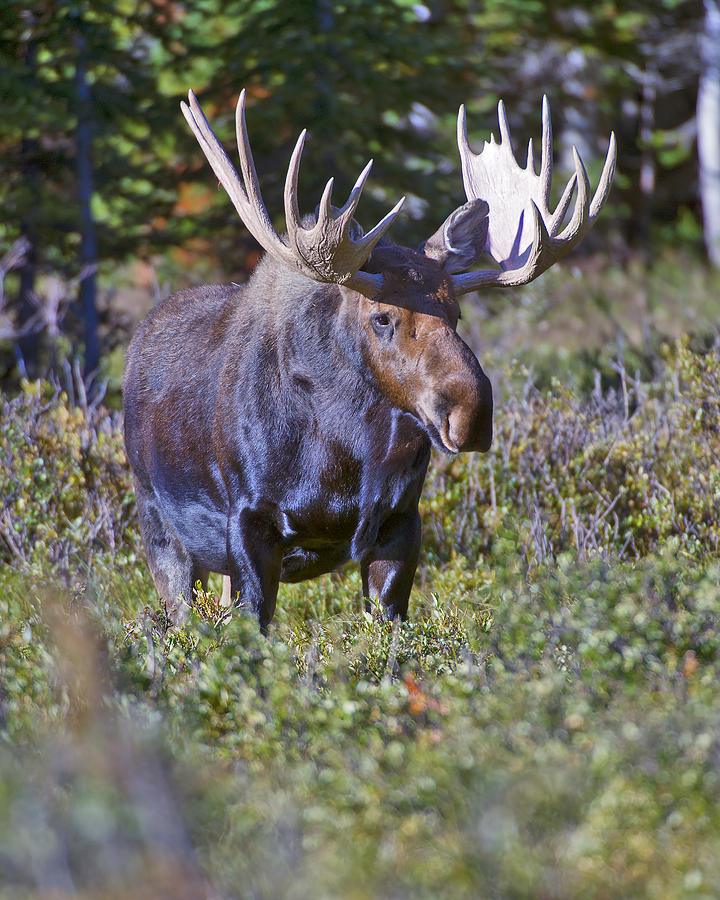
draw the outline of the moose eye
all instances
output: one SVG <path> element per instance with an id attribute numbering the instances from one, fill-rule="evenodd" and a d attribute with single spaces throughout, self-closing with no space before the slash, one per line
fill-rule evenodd
<path id="1" fill-rule="evenodd" d="M 384 313 L 379 313 L 371 316 L 371 323 L 374 330 L 377 335 L 382 337 L 386 337 L 392 334 L 394 327 L 390 317 Z"/>

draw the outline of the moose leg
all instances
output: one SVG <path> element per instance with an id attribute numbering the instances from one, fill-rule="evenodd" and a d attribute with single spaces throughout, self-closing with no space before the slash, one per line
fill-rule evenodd
<path id="1" fill-rule="evenodd" d="M 245 508 L 235 515 L 231 514 L 228 531 L 228 553 L 230 584 L 230 593 L 233 605 L 257 616 L 262 631 L 266 632 L 275 610 L 283 555 L 277 532 L 267 516 L 257 511 Z"/>
<path id="2" fill-rule="evenodd" d="M 416 508 L 401 517 L 394 518 L 381 529 L 377 543 L 371 552 L 362 560 L 361 571 L 366 607 L 373 601 L 380 601 L 387 617 L 393 619 L 397 616 L 406 619 L 410 593 L 418 561 L 421 537 L 421 520 Z"/>
<path id="3" fill-rule="evenodd" d="M 164 604 L 171 623 L 178 626 L 186 619 L 194 583 L 198 578 L 203 579 L 203 573 L 195 568 L 191 556 L 167 522 L 153 500 L 146 497 L 136 482 L 136 502 L 142 538 L 151 574 L 160 598 Z"/>

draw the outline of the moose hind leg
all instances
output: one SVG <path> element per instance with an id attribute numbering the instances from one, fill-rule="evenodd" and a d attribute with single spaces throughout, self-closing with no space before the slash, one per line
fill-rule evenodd
<path id="1" fill-rule="evenodd" d="M 139 517 L 141 534 L 151 574 L 159 595 L 165 606 L 170 622 L 174 625 L 182 624 L 187 617 L 189 607 L 192 597 L 193 586 L 196 579 L 204 580 L 205 573 L 194 566 L 192 557 L 163 516 L 155 502 L 142 497 L 140 490 L 136 490 L 136 503 Z"/>

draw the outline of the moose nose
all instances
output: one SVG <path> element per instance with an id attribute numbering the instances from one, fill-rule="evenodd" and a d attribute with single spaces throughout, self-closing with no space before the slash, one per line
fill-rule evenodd
<path id="1" fill-rule="evenodd" d="M 433 426 L 431 430 L 440 440 L 444 448 L 451 453 L 478 450 L 484 452 L 490 448 L 492 437 L 492 421 L 493 407 L 492 386 L 475 355 L 457 334 L 448 331 L 443 340 L 439 340 L 424 357 L 425 365 L 424 391 L 420 397 L 419 410 L 422 419 Z"/>
<path id="2" fill-rule="evenodd" d="M 492 423 L 493 403 L 491 382 L 481 369 L 471 392 L 465 384 L 461 402 L 456 402 L 449 411 L 443 433 L 443 437 L 448 448 L 464 452 L 477 450 L 485 453 L 490 447 L 492 439 Z"/>

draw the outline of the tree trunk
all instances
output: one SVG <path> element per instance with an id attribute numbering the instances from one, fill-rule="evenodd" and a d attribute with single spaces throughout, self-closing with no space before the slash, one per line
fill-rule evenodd
<path id="1" fill-rule="evenodd" d="M 99 363 L 98 317 L 96 303 L 97 238 L 91 207 L 93 188 L 93 171 L 91 154 L 92 144 L 92 113 L 90 91 L 87 75 L 87 42 L 82 30 L 82 23 L 78 23 L 75 41 L 77 56 L 75 80 L 77 112 L 76 147 L 76 169 L 80 215 L 80 254 L 81 274 L 78 301 L 84 328 L 85 353 L 84 372 L 86 376 L 97 370 Z"/>
<path id="2" fill-rule="evenodd" d="M 703 215 L 704 237 L 709 259 L 713 265 L 720 267 L 720 0 L 704 0 L 705 13 L 704 30 L 701 40 L 701 54 L 702 68 L 698 86 L 697 115 L 699 175 L 699 189 Z"/>
<path id="3" fill-rule="evenodd" d="M 20 226 L 21 237 L 25 237 L 29 243 L 29 249 L 19 273 L 18 310 L 20 327 L 36 312 L 33 300 L 37 262 L 36 205 L 31 202 L 21 219 Z M 20 168 L 22 180 L 26 190 L 31 198 L 37 197 L 39 192 L 39 175 L 37 161 L 38 139 L 22 137 L 20 149 Z M 39 336 L 35 333 L 31 333 L 19 339 L 14 348 L 19 370 L 24 377 L 36 375 L 38 368 Z M 34 80 L 37 54 L 37 43 L 29 39 L 25 53 L 24 63 L 29 79 Z"/>
<path id="4" fill-rule="evenodd" d="M 645 70 L 642 86 L 639 116 L 639 135 L 641 154 L 639 177 L 640 198 L 636 217 L 636 240 L 643 253 L 647 266 L 652 263 L 652 254 L 650 249 L 651 227 L 656 181 L 656 165 L 655 152 L 652 142 L 654 128 L 657 96 L 657 72 L 651 64 Z"/>

